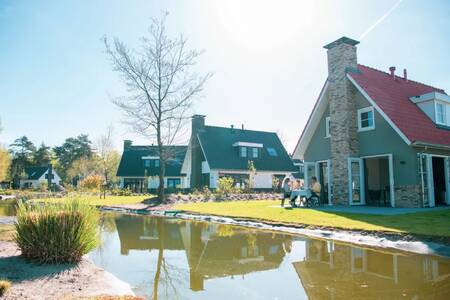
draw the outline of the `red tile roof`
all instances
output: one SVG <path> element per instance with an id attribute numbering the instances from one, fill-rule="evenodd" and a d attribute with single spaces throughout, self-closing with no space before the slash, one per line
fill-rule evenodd
<path id="1" fill-rule="evenodd" d="M 362 65 L 358 65 L 359 73 L 351 73 L 350 75 L 397 127 L 411 142 L 419 142 L 450 146 L 450 130 L 438 128 L 430 118 L 416 105 L 408 98 L 435 91 L 445 94 L 444 90 L 433 87 L 410 80 L 406 81 L 401 76 L 396 76 L 394 80 L 388 73 Z"/>

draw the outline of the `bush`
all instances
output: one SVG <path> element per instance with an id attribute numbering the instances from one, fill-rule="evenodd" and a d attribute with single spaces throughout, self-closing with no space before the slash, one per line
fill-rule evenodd
<path id="1" fill-rule="evenodd" d="M 98 232 L 99 214 L 94 207 L 76 200 L 72 200 L 58 204 L 35 205 L 19 203 L 17 214 L 16 232 L 15 240 L 22 253 L 24 258 L 36 261 L 40 263 L 72 263 L 80 261 L 83 255 L 96 248 L 98 244 Z"/>
<path id="2" fill-rule="evenodd" d="M 7 280 L 0 280 L 0 297 L 2 297 L 11 287 L 11 282 Z"/>
<path id="3" fill-rule="evenodd" d="M 133 194 L 133 193 L 130 189 L 126 188 L 126 189 L 115 188 L 111 190 L 111 194 L 115 196 L 132 196 Z"/>
<path id="4" fill-rule="evenodd" d="M 217 184 L 217 192 L 220 194 L 224 194 L 228 196 L 229 194 L 233 193 L 235 189 L 234 190 L 233 184 L 234 186 L 234 182 L 233 178 L 229 177 L 222 177 L 218 179 Z"/>
<path id="5" fill-rule="evenodd" d="M 103 183 L 103 178 L 99 175 L 90 175 L 92 176 L 88 176 L 79 183 L 79 187 L 82 189 L 89 190 L 99 190 L 101 187 Z"/>

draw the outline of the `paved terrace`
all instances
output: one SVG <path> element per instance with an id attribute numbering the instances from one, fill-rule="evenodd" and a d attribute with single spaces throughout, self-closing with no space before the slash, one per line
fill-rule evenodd
<path id="1" fill-rule="evenodd" d="M 355 213 L 360 214 L 383 215 L 397 215 L 410 213 L 423 212 L 429 212 L 434 211 L 445 210 L 450 209 L 450 206 L 442 206 L 431 208 L 399 208 L 385 207 L 363 206 L 323 206 L 315 209 L 322 211 L 329 212 L 334 212 Z"/>

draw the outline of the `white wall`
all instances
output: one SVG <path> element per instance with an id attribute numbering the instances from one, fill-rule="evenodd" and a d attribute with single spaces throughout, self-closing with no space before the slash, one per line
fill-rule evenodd
<path id="1" fill-rule="evenodd" d="M 417 104 L 422 111 L 431 119 L 435 122 L 435 102 L 433 101 L 428 101 L 424 102 L 421 102 Z"/>
<path id="2" fill-rule="evenodd" d="M 264 188 L 264 189 L 268 188 L 272 188 L 272 179 L 273 173 L 260 173 L 258 172 L 254 177 L 254 188 Z"/>
<path id="3" fill-rule="evenodd" d="M 217 181 L 219 177 L 218 172 L 219 171 L 215 171 L 211 170 L 210 175 L 210 188 L 217 188 Z"/>

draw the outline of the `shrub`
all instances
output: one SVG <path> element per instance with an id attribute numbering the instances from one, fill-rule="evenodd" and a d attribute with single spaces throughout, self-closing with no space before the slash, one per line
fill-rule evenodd
<path id="1" fill-rule="evenodd" d="M 234 182 L 233 178 L 229 177 L 222 177 L 218 179 L 217 184 L 217 192 L 220 194 L 224 194 L 228 196 L 229 194 L 233 193 L 234 189 L 233 184 L 234 186 Z"/>
<path id="2" fill-rule="evenodd" d="M 11 287 L 11 282 L 7 280 L 0 280 L 0 297 L 2 297 Z"/>
<path id="3" fill-rule="evenodd" d="M 62 203 L 41 205 L 37 204 L 27 204 L 19 203 L 17 214 L 16 233 L 15 240 L 22 253 L 24 258 L 36 261 L 40 263 L 71 263 L 80 261 L 83 255 L 94 249 L 98 244 L 98 231 L 99 215 L 95 207 L 89 205 L 75 200 L 70 200 Z"/>
<path id="4" fill-rule="evenodd" d="M 117 188 L 115 188 L 111 190 L 111 194 L 115 196 L 132 196 L 133 194 L 133 193 L 129 188 L 123 189 Z"/>
<path id="5" fill-rule="evenodd" d="M 90 175 L 92 176 L 88 176 L 82 180 L 81 181 L 78 186 L 82 189 L 89 190 L 96 190 L 100 189 L 103 183 L 103 178 L 99 175 Z"/>

